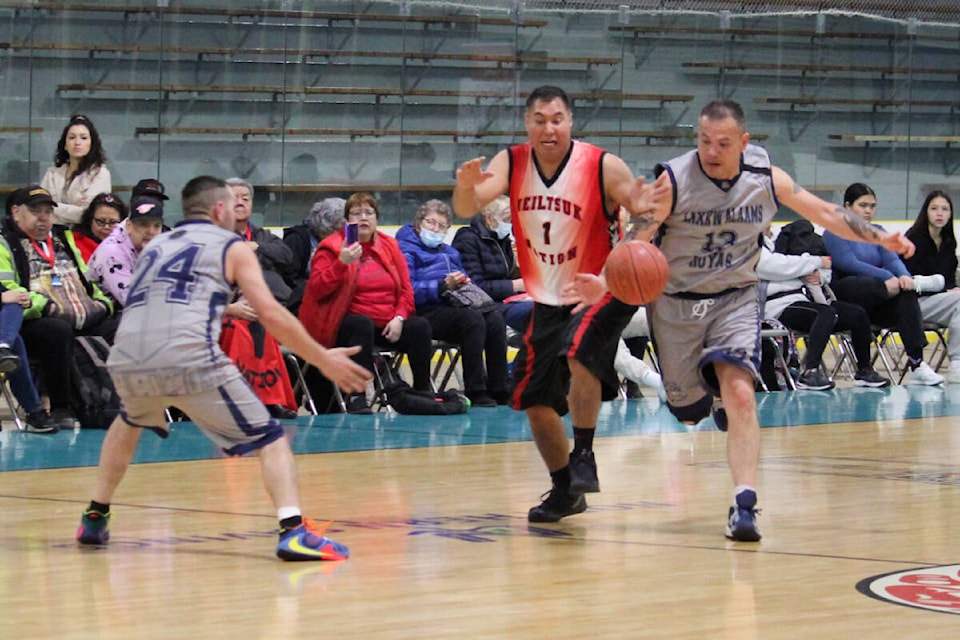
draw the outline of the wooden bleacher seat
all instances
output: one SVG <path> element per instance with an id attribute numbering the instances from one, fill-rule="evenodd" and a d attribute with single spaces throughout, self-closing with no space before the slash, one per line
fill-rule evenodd
<path id="1" fill-rule="evenodd" d="M 809 64 L 793 63 L 767 63 L 744 60 L 737 62 L 709 61 L 692 61 L 682 62 L 681 66 L 685 68 L 704 69 L 714 69 L 726 71 L 768 71 L 778 74 L 793 71 L 803 74 L 814 73 L 818 74 L 837 73 L 858 73 L 877 74 L 881 76 L 919 74 L 960 76 L 958 70 L 950 68 L 914 67 L 874 65 Z"/>
<path id="2" fill-rule="evenodd" d="M 596 65 L 614 65 L 622 62 L 620 58 L 605 56 L 556 56 L 537 53 L 501 54 L 482 54 L 406 51 L 355 50 L 333 49 L 288 49 L 272 47 L 220 47 L 133 45 L 102 43 L 18 42 L 2 41 L 0 48 L 12 51 L 51 51 L 127 54 L 163 54 L 168 57 L 186 55 L 200 59 L 206 56 L 261 56 L 268 57 L 285 56 L 287 63 L 292 59 L 322 58 L 335 59 L 364 58 L 377 59 L 393 59 L 410 63 L 440 61 L 469 62 L 490 62 L 497 65 L 558 64 L 584 65 L 589 67 Z"/>
<path id="3" fill-rule="evenodd" d="M 758 104 L 775 105 L 789 105 L 791 109 L 798 106 L 868 106 L 876 109 L 882 107 L 899 107 L 903 106 L 920 107 L 941 107 L 953 109 L 960 108 L 960 100 L 918 100 L 871 98 L 844 98 L 822 97 L 755 97 L 754 102 Z"/>
<path id="4" fill-rule="evenodd" d="M 43 127 L 13 126 L 0 126 L 0 133 L 39 133 L 43 132 Z"/>
<path id="5" fill-rule="evenodd" d="M 947 146 L 954 144 L 960 143 L 960 135 L 885 135 L 863 134 L 829 134 L 828 138 L 841 141 L 850 142 L 860 142 L 868 145 L 872 143 L 889 143 L 894 144 L 898 143 L 921 144 L 943 144 Z"/>
<path id="6" fill-rule="evenodd" d="M 284 94 L 325 95 L 363 95 L 379 97 L 420 97 L 494 99 L 510 99 L 514 94 L 509 91 L 478 90 L 402 89 L 390 87 L 271 86 L 249 85 L 166 84 L 162 85 L 141 83 L 63 83 L 56 86 L 59 92 L 86 92 L 91 93 L 104 92 L 127 93 L 221 93 L 254 94 L 259 93 L 275 95 Z M 575 105 L 577 101 L 648 101 L 661 103 L 693 101 L 694 96 L 690 94 L 657 94 L 623 93 L 615 91 L 601 90 L 592 92 L 572 92 L 568 95 Z M 516 100 L 521 105 L 526 94 L 520 94 Z"/>
<path id="7" fill-rule="evenodd" d="M 369 137 L 403 136 L 409 138 L 434 137 L 449 137 L 455 140 L 493 137 L 508 138 L 523 138 L 527 133 L 523 130 L 480 130 L 476 131 L 442 130 L 370 129 L 292 128 L 283 129 L 278 127 L 181 127 L 136 127 L 135 136 L 158 135 L 241 136 L 244 140 L 252 136 L 274 136 L 278 135 L 327 137 L 332 136 L 346 136 L 350 138 Z M 573 136 L 580 139 L 603 138 L 620 138 L 643 139 L 648 144 L 655 140 L 679 141 L 684 140 L 693 141 L 696 137 L 694 130 L 660 130 L 656 131 L 618 130 L 578 131 L 574 130 Z M 753 141 L 760 141 L 768 138 L 767 134 L 751 134 Z"/>
<path id="8" fill-rule="evenodd" d="M 0 3 L 0 8 L 27 10 L 90 12 L 109 12 L 129 14 L 158 14 L 183 16 L 242 17 L 291 18 L 302 20 L 388 22 L 434 24 L 475 24 L 528 27 L 543 27 L 548 23 L 544 20 L 523 20 L 519 23 L 509 18 L 500 18 L 461 14 L 401 15 L 398 8 L 397 14 L 363 14 L 343 12 L 253 8 L 249 9 L 188 6 L 170 6 L 118 5 L 101 3 L 57 2 L 40 0 L 35 2 L 20 1 Z"/>

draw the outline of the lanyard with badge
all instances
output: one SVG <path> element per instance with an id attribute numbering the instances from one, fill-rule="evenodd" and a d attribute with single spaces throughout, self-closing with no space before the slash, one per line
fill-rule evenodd
<path id="1" fill-rule="evenodd" d="M 52 237 L 48 235 L 45 240 L 46 245 L 45 250 L 35 239 L 31 238 L 34 248 L 41 257 L 50 264 L 52 270 L 50 283 L 52 287 L 62 288 L 63 284 L 56 267 L 56 260 L 53 241 Z"/>

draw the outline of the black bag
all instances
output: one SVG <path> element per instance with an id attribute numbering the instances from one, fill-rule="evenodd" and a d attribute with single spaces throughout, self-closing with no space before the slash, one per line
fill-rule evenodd
<path id="1" fill-rule="evenodd" d="M 496 304 L 489 294 L 472 282 L 468 282 L 455 289 L 447 289 L 442 295 L 449 301 L 452 306 L 459 307 L 468 307 L 482 313 L 494 309 Z"/>
<path id="2" fill-rule="evenodd" d="M 388 402 L 398 413 L 414 415 L 449 415 L 466 413 L 469 406 L 467 400 L 459 391 L 453 390 L 436 393 L 415 390 L 402 380 L 398 380 L 384 385 L 384 390 Z"/>
<path id="3" fill-rule="evenodd" d="M 72 380 L 71 399 L 72 409 L 82 428 L 89 429 L 107 429 L 120 411 L 120 400 L 106 366 L 106 361 L 111 347 L 104 338 L 96 336 L 76 336 L 74 346 L 74 358 L 71 375 Z"/>
<path id="4" fill-rule="evenodd" d="M 829 255 L 821 236 L 816 233 L 813 224 L 805 219 L 790 222 L 782 228 L 775 241 L 775 251 L 782 254 L 797 255 L 808 254 L 818 256 L 825 256 Z"/>

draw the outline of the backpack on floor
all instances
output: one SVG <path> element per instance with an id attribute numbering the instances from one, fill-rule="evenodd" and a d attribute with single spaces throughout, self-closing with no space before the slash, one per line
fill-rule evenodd
<path id="1" fill-rule="evenodd" d="M 120 411 L 120 400 L 106 366 L 106 361 L 111 347 L 104 338 L 96 336 L 76 336 L 74 346 L 74 360 L 72 370 L 71 408 L 83 429 L 107 429 Z"/>
<path id="2" fill-rule="evenodd" d="M 384 390 L 388 403 L 400 414 L 421 415 L 449 415 L 466 413 L 469 406 L 467 400 L 459 391 L 453 390 L 437 393 L 413 390 L 405 381 L 397 380 L 384 385 Z"/>

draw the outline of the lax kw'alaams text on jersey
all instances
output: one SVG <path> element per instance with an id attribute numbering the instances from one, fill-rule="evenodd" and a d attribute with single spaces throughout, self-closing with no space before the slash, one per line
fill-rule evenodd
<path id="1" fill-rule="evenodd" d="M 658 242 L 669 262 L 670 276 L 666 291 L 669 295 L 684 292 L 710 294 L 751 285 L 758 281 L 755 267 L 759 258 L 763 231 L 773 218 L 778 208 L 774 190 L 769 156 L 763 148 L 748 144 L 742 155 L 740 173 L 734 180 L 718 181 L 707 176 L 701 167 L 697 151 L 693 150 L 656 167 L 657 175 L 667 170 L 673 183 L 676 200 L 671 213 L 660 227 Z"/>

